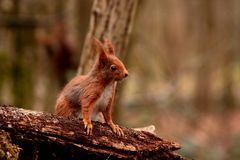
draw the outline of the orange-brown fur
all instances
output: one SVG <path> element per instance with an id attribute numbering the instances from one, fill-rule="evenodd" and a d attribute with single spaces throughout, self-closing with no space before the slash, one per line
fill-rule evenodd
<path id="1" fill-rule="evenodd" d="M 82 114 L 84 125 L 88 135 L 92 134 L 92 129 L 91 118 L 93 111 L 102 113 L 106 123 L 110 126 L 115 133 L 119 135 L 123 135 L 121 128 L 114 124 L 112 120 L 112 106 L 115 94 L 116 86 L 116 82 L 124 78 L 129 74 L 122 62 L 116 57 L 114 49 L 110 41 L 105 39 L 104 43 L 106 48 L 104 46 L 99 40 L 95 39 L 95 44 L 96 50 L 99 54 L 99 56 L 91 71 L 86 75 L 79 75 L 73 78 L 64 88 L 60 94 L 57 100 L 56 105 L 56 114 L 64 117 L 73 116 L 78 117 Z"/>

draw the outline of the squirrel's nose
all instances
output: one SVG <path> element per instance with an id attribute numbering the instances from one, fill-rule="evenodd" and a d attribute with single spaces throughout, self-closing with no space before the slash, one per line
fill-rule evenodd
<path id="1" fill-rule="evenodd" d="M 128 74 L 127 72 L 124 74 L 125 78 L 129 75 Z"/>

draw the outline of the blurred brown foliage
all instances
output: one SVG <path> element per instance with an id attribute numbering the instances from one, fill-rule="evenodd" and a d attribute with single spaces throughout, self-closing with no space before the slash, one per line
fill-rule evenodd
<path id="1" fill-rule="evenodd" d="M 183 146 L 182 153 L 191 158 L 211 160 L 240 159 L 240 128 L 238 124 L 240 118 L 240 1 L 236 0 L 181 0 L 152 0 L 146 1 L 140 0 L 137 10 L 126 56 L 124 60 L 131 76 L 123 82 L 124 88 L 120 98 L 121 115 L 119 121 L 124 125 L 131 127 L 139 127 L 151 124 L 156 125 L 158 135 L 181 142 Z M 81 0 L 55 1 L 20 0 L 0 0 L 0 103 L 11 103 L 19 106 L 28 107 L 33 106 L 33 109 L 39 110 L 52 111 L 56 97 L 64 82 L 76 75 L 76 70 L 70 65 L 77 66 L 88 26 L 92 1 Z M 60 61 L 49 56 L 46 45 L 61 55 L 66 53 L 59 52 L 61 42 L 68 48 L 69 64 L 65 71 L 56 66 Z M 59 38 L 55 33 L 61 33 Z"/>

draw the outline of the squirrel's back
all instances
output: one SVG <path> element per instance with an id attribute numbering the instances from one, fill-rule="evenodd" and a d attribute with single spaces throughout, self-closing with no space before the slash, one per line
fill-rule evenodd
<path id="1" fill-rule="evenodd" d="M 85 79 L 86 79 L 86 76 L 80 75 L 81 76 L 77 76 L 74 78 L 65 86 L 57 99 L 55 107 L 55 112 L 57 115 L 64 116 L 70 116 L 78 110 L 80 111 L 80 107 L 79 99 L 82 86 L 81 82 Z"/>

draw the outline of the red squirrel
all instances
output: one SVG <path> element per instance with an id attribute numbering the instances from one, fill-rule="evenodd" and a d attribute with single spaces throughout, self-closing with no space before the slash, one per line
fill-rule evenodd
<path id="1" fill-rule="evenodd" d="M 123 136 L 124 134 L 121 128 L 117 125 L 113 123 L 112 116 L 112 109 L 116 88 L 117 82 L 123 79 L 128 76 L 128 72 L 121 60 L 116 57 L 115 51 L 111 42 L 106 38 L 103 45 L 98 39 L 94 39 L 95 43 L 95 47 L 96 51 L 99 55 L 96 61 L 91 70 L 88 74 L 84 75 L 78 75 L 71 80 L 64 88 L 60 94 L 56 102 L 56 107 L 55 113 L 58 115 L 68 117 L 68 116 L 81 117 L 82 115 L 84 126 L 87 135 L 91 135 L 93 127 L 91 121 L 91 117 L 93 114 L 93 110 L 97 113 L 102 113 L 105 121 L 118 136 Z"/>

